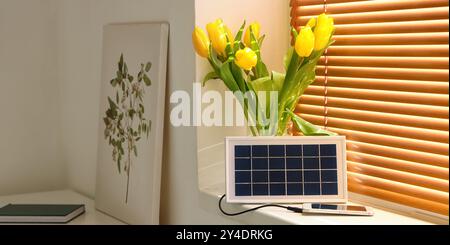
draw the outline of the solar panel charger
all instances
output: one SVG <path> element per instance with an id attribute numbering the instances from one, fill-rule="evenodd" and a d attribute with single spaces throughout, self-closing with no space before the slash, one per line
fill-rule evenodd
<path id="1" fill-rule="evenodd" d="M 247 203 L 251 204 L 268 203 L 346 203 L 348 199 L 346 165 L 346 141 L 345 137 L 339 136 L 335 137 L 226 137 L 226 195 L 228 203 Z"/>

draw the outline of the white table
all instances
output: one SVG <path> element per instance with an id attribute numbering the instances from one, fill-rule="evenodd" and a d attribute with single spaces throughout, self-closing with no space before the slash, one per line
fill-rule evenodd
<path id="1" fill-rule="evenodd" d="M 70 190 L 65 190 L 61 191 L 57 191 L 36 193 L 15 195 L 7 196 L 0 196 L 0 208 L 11 203 L 14 204 L 85 204 L 86 208 L 86 213 L 80 216 L 68 224 L 73 225 L 123 225 L 125 224 L 105 214 L 95 210 L 95 205 L 93 200 Z"/>

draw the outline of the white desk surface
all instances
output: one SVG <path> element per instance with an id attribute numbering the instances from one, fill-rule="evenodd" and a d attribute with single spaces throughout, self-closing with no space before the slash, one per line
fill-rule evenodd
<path id="1" fill-rule="evenodd" d="M 95 210 L 95 205 L 93 200 L 75 192 L 70 190 L 65 190 L 61 191 L 57 191 L 36 193 L 15 195 L 7 196 L 0 196 L 0 208 L 11 203 L 16 204 L 86 204 L 86 213 L 80 216 L 68 224 L 73 225 L 122 225 L 125 224 L 107 215 Z"/>

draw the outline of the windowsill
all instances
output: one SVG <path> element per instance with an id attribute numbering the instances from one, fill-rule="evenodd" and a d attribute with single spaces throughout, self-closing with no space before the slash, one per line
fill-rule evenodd
<path id="1" fill-rule="evenodd" d="M 433 223 L 428 222 L 418 219 L 398 214 L 384 210 L 373 208 L 375 215 L 371 217 L 341 216 L 323 215 L 312 215 L 300 214 L 277 208 L 267 208 L 258 210 L 253 213 L 243 215 L 235 217 L 230 217 L 230 219 L 244 224 L 259 225 L 263 224 L 278 225 L 433 225 Z M 223 194 L 224 185 L 211 186 L 200 191 L 200 200 L 203 206 L 203 208 L 211 212 L 220 213 L 218 209 L 218 202 Z M 252 208 L 257 206 L 251 205 L 244 205 L 238 204 L 236 205 L 224 204 L 224 207 L 230 212 L 236 212 Z"/>
<path id="2" fill-rule="evenodd" d="M 377 205 L 377 208 L 372 207 L 375 202 L 363 196 L 355 195 L 350 195 L 350 201 L 358 205 L 371 206 L 376 214 L 372 217 L 339 216 L 321 215 L 304 215 L 277 208 L 268 208 L 257 210 L 256 212 L 230 218 L 231 221 L 247 224 L 304 225 L 421 225 L 448 224 L 448 220 L 432 219 L 427 218 L 419 219 L 420 215 L 416 216 L 415 213 L 408 216 L 407 213 L 395 213 L 384 204 Z M 223 142 L 200 149 L 198 153 L 198 157 L 200 197 L 200 204 L 203 209 L 215 214 L 222 215 L 218 208 L 218 202 L 220 198 L 225 192 L 224 174 L 225 170 L 224 155 L 225 155 Z M 225 209 L 231 212 L 237 212 L 255 207 L 251 205 L 236 205 L 224 204 Z M 367 201 L 370 204 L 362 203 Z"/>

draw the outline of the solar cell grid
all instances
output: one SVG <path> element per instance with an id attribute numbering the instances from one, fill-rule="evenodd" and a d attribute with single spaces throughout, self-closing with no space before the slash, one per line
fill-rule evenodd
<path id="1" fill-rule="evenodd" d="M 235 177 L 235 194 L 242 197 L 251 196 L 308 196 L 331 195 L 338 195 L 338 187 L 337 148 L 336 144 L 307 144 L 303 145 L 298 144 L 294 145 L 236 145 L 234 150 L 235 154 Z"/>

